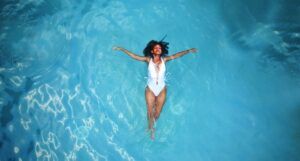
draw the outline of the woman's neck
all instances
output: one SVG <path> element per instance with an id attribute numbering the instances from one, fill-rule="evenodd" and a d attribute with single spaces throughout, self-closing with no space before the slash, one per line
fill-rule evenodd
<path id="1" fill-rule="evenodd" d="M 160 55 L 153 55 L 153 61 L 155 64 L 159 64 L 161 60 L 160 59 Z"/>
<path id="2" fill-rule="evenodd" d="M 156 60 L 160 60 L 160 55 L 153 55 L 153 59 Z"/>

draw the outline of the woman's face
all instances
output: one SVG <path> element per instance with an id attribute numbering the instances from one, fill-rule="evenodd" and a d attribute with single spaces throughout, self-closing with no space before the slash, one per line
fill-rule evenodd
<path id="1" fill-rule="evenodd" d="M 158 44 L 156 44 L 151 51 L 151 53 L 156 55 L 160 55 L 162 52 L 161 46 Z"/>

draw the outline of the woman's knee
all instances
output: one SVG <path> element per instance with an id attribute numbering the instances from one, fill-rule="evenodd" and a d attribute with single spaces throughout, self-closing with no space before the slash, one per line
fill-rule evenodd
<path id="1" fill-rule="evenodd" d="M 155 113 L 154 116 L 154 117 L 156 121 L 159 117 L 160 113 Z"/>

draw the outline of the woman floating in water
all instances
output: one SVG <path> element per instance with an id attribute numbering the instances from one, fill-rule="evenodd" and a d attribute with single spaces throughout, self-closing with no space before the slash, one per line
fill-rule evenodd
<path id="1" fill-rule="evenodd" d="M 151 138 L 154 139 L 154 129 L 153 124 L 158 118 L 165 102 L 166 95 L 165 74 L 166 68 L 165 63 L 169 61 L 177 58 L 189 53 L 195 53 L 198 51 L 194 48 L 182 51 L 170 56 L 167 56 L 168 52 L 168 43 L 163 41 L 164 40 L 159 41 L 151 40 L 147 45 L 143 52 L 145 56 L 140 56 L 133 53 L 121 47 L 113 47 L 113 50 L 117 50 L 121 51 L 125 53 L 136 60 L 141 61 L 148 63 L 148 79 L 147 86 L 145 91 L 145 95 L 147 107 L 148 124 L 148 128 L 151 134 Z"/>

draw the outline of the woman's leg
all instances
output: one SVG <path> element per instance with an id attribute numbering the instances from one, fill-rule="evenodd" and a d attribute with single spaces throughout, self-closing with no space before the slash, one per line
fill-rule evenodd
<path id="1" fill-rule="evenodd" d="M 153 111 L 154 113 L 155 97 L 155 96 L 151 90 L 147 87 L 146 86 L 145 95 L 147 107 L 147 111 L 148 125 L 148 129 L 151 130 L 153 129 L 154 116 Z"/>
<path id="2" fill-rule="evenodd" d="M 163 106 L 165 102 L 166 94 L 166 87 L 164 87 L 164 88 L 158 96 L 157 96 L 155 108 L 155 112 L 154 116 L 155 120 L 157 120 L 162 110 Z"/>

